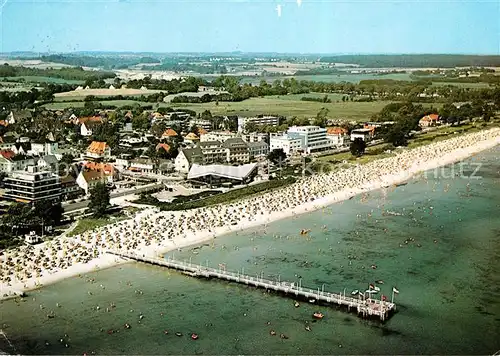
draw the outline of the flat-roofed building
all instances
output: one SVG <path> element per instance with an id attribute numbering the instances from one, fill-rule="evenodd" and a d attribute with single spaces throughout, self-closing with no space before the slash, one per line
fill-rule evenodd
<path id="1" fill-rule="evenodd" d="M 4 196 L 4 198 L 11 200 L 28 203 L 44 200 L 59 201 L 62 193 L 61 188 L 61 184 L 58 176 L 50 171 L 40 170 L 35 166 L 29 166 L 23 171 L 14 171 L 11 176 L 4 179 L 4 182 L 6 190 Z"/>
<path id="2" fill-rule="evenodd" d="M 287 136 L 294 138 L 302 138 L 302 148 L 305 153 L 310 153 L 323 150 L 332 149 L 332 143 L 327 137 L 327 129 L 316 126 L 291 126 L 287 131 Z"/>
<path id="3" fill-rule="evenodd" d="M 269 151 L 281 149 L 283 150 L 285 154 L 290 155 L 302 151 L 302 146 L 303 146 L 301 138 L 296 138 L 290 137 L 285 134 L 280 135 L 278 134 L 271 134 L 270 137 Z"/>
<path id="4" fill-rule="evenodd" d="M 353 141 L 357 138 L 359 138 L 366 142 L 367 141 L 368 141 L 372 138 L 373 134 L 373 130 L 368 128 L 364 128 L 362 129 L 356 129 L 352 130 L 350 136 L 350 140 Z"/>
<path id="5" fill-rule="evenodd" d="M 200 142 L 213 141 L 217 141 L 224 142 L 229 139 L 238 137 L 238 134 L 234 132 L 228 131 L 211 131 L 207 133 L 200 136 Z"/>
<path id="6" fill-rule="evenodd" d="M 237 184 L 246 184 L 252 181 L 253 178 L 257 173 L 258 164 L 255 163 L 251 164 L 247 164 L 238 166 L 222 165 L 203 165 L 193 164 L 186 178 L 192 182 L 213 185 L 218 185 L 226 183 Z"/>
<path id="7" fill-rule="evenodd" d="M 260 117 L 238 117 L 238 132 L 244 132 L 248 123 L 252 123 L 258 126 L 279 126 L 280 120 L 280 118 L 276 116 L 264 116 Z"/>

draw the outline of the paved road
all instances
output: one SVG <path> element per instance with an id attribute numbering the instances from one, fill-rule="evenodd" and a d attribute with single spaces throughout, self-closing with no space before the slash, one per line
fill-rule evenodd
<path id="1" fill-rule="evenodd" d="M 110 194 L 110 199 L 128 195 L 141 193 L 142 192 L 164 186 L 160 183 L 156 183 L 156 184 L 143 187 L 139 187 L 134 189 L 128 189 L 130 190 Z M 66 213 L 85 208 L 89 205 L 89 200 L 84 200 L 84 201 L 72 203 L 71 204 L 63 205 L 64 211 Z"/>

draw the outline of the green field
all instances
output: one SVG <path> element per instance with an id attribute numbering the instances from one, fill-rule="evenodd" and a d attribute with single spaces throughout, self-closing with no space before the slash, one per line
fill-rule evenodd
<path id="1" fill-rule="evenodd" d="M 432 85 L 435 86 L 449 86 L 447 85 L 455 86 L 463 88 L 468 88 L 477 89 L 488 88 L 491 86 L 487 83 L 482 82 L 480 83 L 470 83 L 450 82 L 433 82 Z"/>
<path id="2" fill-rule="evenodd" d="M 292 96 L 279 96 L 259 98 L 253 98 L 240 102 L 221 102 L 217 105 L 215 102 L 195 104 L 193 103 L 180 103 L 176 104 L 162 103 L 152 103 L 129 100 L 98 101 L 105 106 L 110 105 L 118 107 L 129 105 L 137 105 L 146 106 L 151 105 L 155 108 L 159 106 L 164 107 L 169 106 L 176 109 L 189 109 L 201 114 L 205 110 L 210 110 L 213 115 L 230 115 L 253 116 L 262 114 L 265 115 L 279 115 L 287 117 L 299 117 L 310 118 L 314 117 L 323 107 L 329 109 L 328 118 L 358 121 L 362 121 L 369 120 L 372 115 L 379 112 L 385 106 L 391 102 L 387 101 L 361 102 L 338 102 L 326 103 L 303 101 L 299 99 L 305 95 L 299 94 L 295 98 Z M 74 102 L 67 102 L 62 101 L 45 104 L 44 107 L 50 110 L 61 110 L 73 107 L 80 108 L 84 106 L 84 101 Z M 438 108 L 443 104 L 435 103 L 424 104 L 424 106 L 433 106 Z M 333 98 L 336 94 L 330 94 Z"/>
<path id="3" fill-rule="evenodd" d="M 290 116 L 305 117 L 310 118 L 315 116 L 323 107 L 329 110 L 329 117 L 334 118 L 363 121 L 368 119 L 371 115 L 380 111 L 383 107 L 389 103 L 385 101 L 367 102 L 350 102 L 328 103 L 301 101 L 300 98 L 293 99 L 287 98 L 289 96 L 282 96 L 278 97 L 251 98 L 241 102 L 220 102 L 217 106 L 215 102 L 198 104 L 175 104 L 175 108 L 185 108 L 199 112 L 206 110 L 210 110 L 213 115 L 233 115 L 252 116 L 261 114 Z"/>
<path id="4" fill-rule="evenodd" d="M 325 95 L 333 102 L 337 101 L 341 101 L 343 96 L 345 96 L 344 94 L 330 93 L 307 93 L 303 94 L 292 94 L 276 96 L 269 96 L 266 98 L 271 98 L 285 100 L 289 100 L 302 101 L 300 100 L 304 97 L 313 98 L 319 98 L 321 99 L 325 97 Z"/>
<path id="5" fill-rule="evenodd" d="M 69 80 L 58 78 L 49 77 L 35 76 L 21 76 L 19 77 L 8 77 L 5 79 L 10 80 L 15 80 L 24 79 L 26 83 L 27 82 L 37 83 L 41 83 L 46 82 L 44 83 L 65 84 L 81 84 L 85 83 L 83 81 L 75 80 Z"/>
<path id="6" fill-rule="evenodd" d="M 62 110 L 70 108 L 80 108 L 84 107 L 84 101 L 74 102 L 61 101 L 57 102 L 49 103 L 42 106 L 50 110 Z M 110 105 L 115 106 L 119 108 L 120 107 L 131 105 L 138 105 L 143 106 L 152 105 L 156 105 L 156 103 L 141 102 L 132 100 L 113 100 L 109 101 L 98 101 L 105 106 Z M 164 106 L 166 105 L 161 105 Z"/>
<path id="7" fill-rule="evenodd" d="M 298 82 L 303 80 L 307 81 L 326 82 L 331 83 L 333 82 L 338 83 L 343 81 L 353 83 L 358 83 L 362 80 L 377 79 L 375 80 L 383 79 L 387 79 L 411 81 L 410 75 L 407 73 L 392 73 L 383 75 L 379 75 L 372 73 L 356 73 L 352 74 L 346 73 L 341 73 L 337 74 L 323 74 L 291 76 L 256 76 L 244 77 L 241 79 L 241 83 L 250 83 L 258 85 L 262 79 L 270 83 L 276 80 L 281 80 L 295 78 Z M 200 76 L 209 80 L 213 80 L 213 78 Z"/>

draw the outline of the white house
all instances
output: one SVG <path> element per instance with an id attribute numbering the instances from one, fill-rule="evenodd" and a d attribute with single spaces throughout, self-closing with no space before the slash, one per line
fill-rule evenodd
<path id="1" fill-rule="evenodd" d="M 332 145 L 337 146 L 341 146 L 345 144 L 349 141 L 349 137 L 347 129 L 340 127 L 329 127 L 328 129 L 327 127 L 327 132 L 326 136 L 330 141 Z"/>
<path id="2" fill-rule="evenodd" d="M 44 155 L 53 155 L 57 153 L 58 149 L 58 143 L 56 142 L 49 142 L 45 143 L 31 143 L 31 148 L 28 152 L 29 155 L 43 156 Z"/>
<path id="3" fill-rule="evenodd" d="M 151 159 L 139 158 L 138 159 L 134 159 L 130 161 L 129 171 L 130 170 L 135 172 L 148 173 L 154 173 L 155 171 L 155 165 L 154 163 Z"/>
<path id="4" fill-rule="evenodd" d="M 92 131 L 91 124 L 86 123 L 82 123 L 81 127 L 80 128 L 80 134 L 85 137 L 88 137 L 92 135 Z"/>
<path id="5" fill-rule="evenodd" d="M 82 188 L 85 192 L 85 194 L 89 194 L 90 190 L 99 182 L 106 183 L 113 183 L 113 174 L 102 170 L 89 170 L 83 169 L 79 174 L 76 180 L 76 182 L 80 188 Z"/>
<path id="6" fill-rule="evenodd" d="M 355 129 L 351 131 L 350 140 L 353 141 L 357 138 L 361 138 L 365 142 L 370 140 L 372 136 L 373 130 L 368 128 L 365 128 L 361 129 Z"/>
<path id="7" fill-rule="evenodd" d="M 109 158 L 111 154 L 111 150 L 109 146 L 105 142 L 93 141 L 89 146 L 87 149 L 86 153 L 86 157 L 94 159 L 102 159 Z"/>
<path id="8" fill-rule="evenodd" d="M 175 160 L 175 170 L 182 173 L 188 173 L 193 163 L 200 163 L 200 164 L 204 163 L 204 157 L 202 151 L 198 146 L 193 148 L 185 149 L 181 149 Z"/>

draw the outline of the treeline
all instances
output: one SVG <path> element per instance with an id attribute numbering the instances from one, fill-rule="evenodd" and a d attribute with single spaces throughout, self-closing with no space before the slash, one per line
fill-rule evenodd
<path id="1" fill-rule="evenodd" d="M 342 74 L 346 74 L 346 72 L 343 72 L 335 68 L 326 68 L 322 67 L 324 68 L 317 68 L 306 70 L 301 70 L 297 71 L 294 75 L 298 76 L 307 75 L 321 75 Z"/>
<path id="2" fill-rule="evenodd" d="M 391 67 L 414 68 L 422 68 L 435 67 L 448 68 L 470 66 L 480 67 L 489 66 L 500 66 L 500 56 L 496 55 L 463 55 L 441 54 L 407 54 L 405 55 L 349 55 L 327 56 L 320 58 L 320 62 L 325 63 L 338 63 L 355 64 L 363 67 L 372 68 Z"/>
<path id="3" fill-rule="evenodd" d="M 199 87 L 200 86 L 207 85 L 207 82 L 201 78 L 191 77 L 180 79 L 165 80 L 163 79 L 153 79 L 149 76 L 142 79 L 138 79 L 130 80 L 127 84 L 127 88 L 139 89 L 143 87 L 154 90 L 162 90 L 167 92 L 170 94 L 175 94 L 185 92 L 197 92 Z"/>
<path id="4" fill-rule="evenodd" d="M 152 66 L 143 66 L 143 69 L 148 70 L 164 70 L 176 72 L 192 72 L 200 74 L 227 74 L 227 68 L 225 65 L 217 63 L 208 65 L 188 63 L 168 62 L 161 63 L 163 64 Z"/>
<path id="5" fill-rule="evenodd" d="M 465 76 L 461 77 L 457 76 L 456 77 L 446 76 L 441 76 L 423 77 L 415 74 L 411 74 L 410 78 L 414 80 L 425 81 L 439 82 L 462 83 L 477 83 L 500 84 L 500 76 L 493 74 L 482 73 L 478 76 Z"/>
<path id="6" fill-rule="evenodd" d="M 160 63 L 160 60 L 152 57 L 123 57 L 119 56 L 115 57 L 89 56 L 59 55 L 47 55 L 40 58 L 42 61 L 47 62 L 61 63 L 73 66 L 96 67 L 100 67 L 106 69 L 124 69 L 137 64 L 145 63 Z"/>
<path id="7" fill-rule="evenodd" d="M 235 100 L 235 98 L 232 94 L 224 93 L 219 94 L 205 94 L 202 96 L 194 96 L 182 95 L 174 97 L 171 101 L 171 103 L 206 103 L 216 101 L 224 101 L 228 102 L 235 101 L 240 101 L 244 99 L 239 100 Z"/>
<path id="8" fill-rule="evenodd" d="M 47 69 L 31 68 L 19 66 L 11 66 L 6 63 L 0 66 L 0 77 L 8 77 L 31 76 L 37 76 L 57 78 L 69 80 L 79 80 L 83 81 L 91 77 L 101 79 L 113 78 L 117 75 L 111 72 L 91 71 L 86 71 L 78 67 L 54 69 L 50 68 Z"/>
<path id="9" fill-rule="evenodd" d="M 326 95 L 322 98 L 316 97 L 302 97 L 301 100 L 302 101 L 321 102 L 322 103 L 331 103 L 331 99 Z M 343 96 L 343 101 L 345 101 L 344 97 Z"/>

